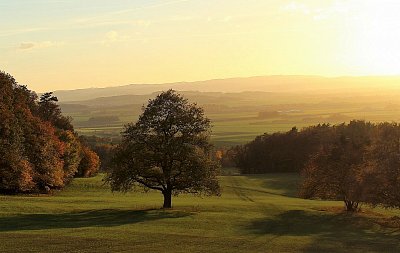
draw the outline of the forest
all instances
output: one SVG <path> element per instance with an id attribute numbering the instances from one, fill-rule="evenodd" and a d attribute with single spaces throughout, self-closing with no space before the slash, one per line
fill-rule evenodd
<path id="1" fill-rule="evenodd" d="M 43 94 L 39 97 L 25 86 L 19 85 L 11 75 L 0 71 L 0 158 L 0 192 L 9 194 L 24 193 L 45 193 L 55 189 L 62 189 L 75 177 L 87 177 L 96 174 L 99 168 L 100 161 L 98 155 L 82 142 L 72 126 L 70 118 L 62 115 L 61 110 L 57 103 L 57 98 L 53 96 L 51 92 Z"/>
<path id="2" fill-rule="evenodd" d="M 253 141 L 245 145 L 237 146 L 226 152 L 239 168 L 242 174 L 254 174 L 292 172 L 301 173 L 303 180 L 299 193 L 300 197 L 339 200 L 344 200 L 347 211 L 356 211 L 360 203 L 366 203 L 372 205 L 381 205 L 387 207 L 400 207 L 399 189 L 400 183 L 400 125 L 396 123 L 383 123 L 375 124 L 363 121 L 351 121 L 347 124 L 332 125 L 324 124 L 305 128 L 299 131 L 295 128 L 285 133 L 266 134 L 258 137 Z"/>

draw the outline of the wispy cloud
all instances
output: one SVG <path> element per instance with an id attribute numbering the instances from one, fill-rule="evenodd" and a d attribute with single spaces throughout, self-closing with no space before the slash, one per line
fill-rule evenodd
<path id="1" fill-rule="evenodd" d="M 33 49 L 35 47 L 35 43 L 31 42 L 23 42 L 19 45 L 18 49 L 23 50 Z"/>
<path id="2" fill-rule="evenodd" d="M 50 30 L 50 28 L 48 27 L 34 27 L 30 28 L 18 29 L 12 30 L 0 31 L 0 37 L 4 37 L 21 34 L 35 32 L 39 31 Z"/>
<path id="3" fill-rule="evenodd" d="M 122 15 L 122 14 L 131 13 L 148 9 L 159 8 L 167 6 L 186 2 L 190 1 L 192 0 L 174 0 L 170 1 L 165 1 L 160 3 L 144 5 L 143 6 L 139 6 L 135 8 L 126 9 L 117 11 L 109 12 L 104 14 L 91 17 L 80 18 L 73 21 L 76 23 L 81 24 L 95 24 L 99 22 L 99 20 L 103 20 L 109 18 L 111 18 Z"/>
<path id="4" fill-rule="evenodd" d="M 17 48 L 19 50 L 28 50 L 39 49 L 48 48 L 56 46 L 61 46 L 65 44 L 64 42 L 63 42 L 44 41 L 40 42 L 21 42 Z"/>
<path id="5" fill-rule="evenodd" d="M 126 41 L 132 38 L 130 37 L 132 36 L 125 35 L 121 35 L 119 32 L 115 31 L 110 31 L 105 34 L 105 39 L 100 43 L 105 44 L 116 42 L 119 42 Z"/>
<path id="6" fill-rule="evenodd" d="M 166 1 L 159 3 L 155 4 L 151 4 L 129 9 L 118 11 L 112 12 L 108 14 L 110 15 L 117 15 L 121 14 L 134 12 L 140 10 L 156 8 L 164 7 L 165 6 L 177 4 L 190 1 L 191 0 L 174 0 L 170 1 Z"/>
<path id="7" fill-rule="evenodd" d="M 131 19 L 121 19 L 121 15 L 125 13 L 131 13 L 139 11 L 148 9 L 159 8 L 167 6 L 192 1 L 190 0 L 172 0 L 158 3 L 139 6 L 135 8 L 126 9 L 112 12 L 105 13 L 97 16 L 80 18 L 56 24 L 48 24 L 47 26 L 39 27 L 35 27 L 0 31 L 0 37 L 5 37 L 23 34 L 28 33 L 40 32 L 45 31 L 64 30 L 77 29 L 85 29 L 89 28 L 106 26 L 123 25 L 132 25 L 137 26 L 146 27 L 150 26 L 153 22 L 149 20 L 137 19 L 139 20 Z M 59 0 L 58 2 L 67 2 L 69 1 Z"/>
<path id="8" fill-rule="evenodd" d="M 89 22 L 91 23 L 82 24 L 78 26 L 73 25 L 66 28 L 73 29 L 83 29 L 88 28 L 103 27 L 121 25 L 128 25 L 140 27 L 146 27 L 150 26 L 153 22 L 149 20 L 106 20 L 108 21 Z"/>
<path id="9" fill-rule="evenodd" d="M 311 7 L 305 4 L 298 1 L 293 1 L 289 3 L 281 6 L 281 10 L 287 12 L 299 13 L 305 15 L 311 16 L 314 20 L 319 20 L 328 19 L 334 17 L 339 14 L 344 14 L 349 12 L 352 8 L 351 1 L 336 1 L 329 5 L 324 7 Z"/>
<path id="10" fill-rule="evenodd" d="M 294 1 L 292 2 L 291 2 L 280 7 L 282 11 L 291 12 L 297 12 L 302 13 L 307 15 L 311 13 L 313 11 L 308 6 L 302 3 L 299 3 Z"/>

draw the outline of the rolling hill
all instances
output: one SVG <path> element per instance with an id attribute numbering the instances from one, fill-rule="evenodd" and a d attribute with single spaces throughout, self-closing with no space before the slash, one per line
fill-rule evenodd
<path id="1" fill-rule="evenodd" d="M 262 76 L 260 77 L 237 78 L 221 79 L 192 82 L 183 82 L 160 84 L 133 84 L 115 87 L 97 88 L 70 90 L 63 90 L 55 91 L 55 95 L 63 102 L 76 101 L 81 101 L 104 97 L 126 95 L 144 95 L 168 89 L 174 89 L 180 91 L 220 92 L 234 93 L 248 91 L 276 92 L 313 93 L 331 93 L 356 92 L 363 88 L 363 92 L 370 91 L 383 90 L 383 88 L 400 91 L 400 77 L 339 77 L 333 78 L 314 76 Z"/>
<path id="2" fill-rule="evenodd" d="M 334 124 L 346 122 L 352 119 L 363 119 L 371 121 L 400 121 L 400 104 L 398 100 L 400 93 L 400 77 L 354 77 L 332 78 L 297 76 L 273 76 L 271 77 L 260 77 L 214 80 L 200 82 L 150 85 L 132 85 L 116 87 L 63 91 L 56 91 L 55 95 L 59 97 L 63 113 L 72 117 L 74 125 L 81 134 L 90 135 L 98 135 L 104 137 L 118 138 L 124 124 L 135 121 L 141 112 L 142 106 L 146 104 L 149 99 L 153 98 L 162 90 L 174 88 L 191 101 L 195 102 L 204 108 L 207 116 L 212 120 L 213 128 L 212 141 L 218 145 L 228 146 L 243 143 L 252 139 L 256 136 L 267 132 L 286 131 L 295 126 L 299 128 L 320 123 L 329 123 Z M 113 121 L 106 120 L 113 116 Z"/>

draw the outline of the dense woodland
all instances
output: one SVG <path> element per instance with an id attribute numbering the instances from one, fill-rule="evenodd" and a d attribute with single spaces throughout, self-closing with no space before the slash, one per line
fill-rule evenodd
<path id="1" fill-rule="evenodd" d="M 302 168 L 310 155 L 316 151 L 330 133 L 330 126 L 325 124 L 305 128 L 300 131 L 295 127 L 285 133 L 281 133 L 265 134 L 257 137 L 250 143 L 243 145 L 237 146 L 231 150 L 228 154 L 235 162 L 242 174 L 257 174 L 279 172 L 299 172 Z"/>
<path id="2" fill-rule="evenodd" d="M 51 93 L 46 93 L 39 97 L 25 86 L 19 85 L 13 77 L 6 73 L 0 72 L 0 180 L 0 193 L 12 194 L 30 192 L 48 192 L 53 189 L 61 189 L 75 177 L 87 177 L 95 174 L 99 167 L 99 156 L 81 142 L 71 123 L 71 119 L 62 115 L 56 99 Z"/>
<path id="3" fill-rule="evenodd" d="M 97 154 L 100 160 L 100 168 L 99 170 L 104 172 L 105 171 L 111 166 L 111 161 L 118 143 L 114 142 L 113 139 L 109 138 L 105 138 L 96 136 L 90 136 L 81 135 L 79 138 L 81 143 L 88 147 Z"/>
<path id="4" fill-rule="evenodd" d="M 236 163 L 243 174 L 249 174 L 279 172 L 298 172 L 302 174 L 303 180 L 299 195 L 305 198 L 317 198 L 333 200 L 344 200 L 347 211 L 356 211 L 362 203 L 387 207 L 400 207 L 400 125 L 396 123 L 385 123 L 375 124 L 363 121 L 352 121 L 348 124 L 330 125 L 319 125 L 305 128 L 299 131 L 295 128 L 285 133 L 266 134 L 245 145 L 235 147 L 227 153 Z"/>

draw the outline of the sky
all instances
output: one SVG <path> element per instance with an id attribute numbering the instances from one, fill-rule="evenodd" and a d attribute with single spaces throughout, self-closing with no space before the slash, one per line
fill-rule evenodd
<path id="1" fill-rule="evenodd" d="M 367 76 L 372 75 L 400 75 L 400 1 L 392 0 L 178 0 L 0 0 L 0 69 L 11 74 L 20 82 L 39 92 L 66 89 L 114 86 L 135 83 L 157 83 L 204 80 L 219 78 L 273 75 Z"/>

